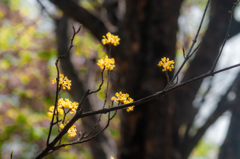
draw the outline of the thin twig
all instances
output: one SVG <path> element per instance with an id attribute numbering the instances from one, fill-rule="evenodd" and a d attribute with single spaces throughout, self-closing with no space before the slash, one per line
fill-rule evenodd
<path id="1" fill-rule="evenodd" d="M 101 72 L 101 82 L 97 90 L 89 92 L 89 95 L 95 93 L 99 92 L 100 91 L 102 86 L 104 82 L 104 78 L 103 74 L 105 69 L 105 65 L 103 69 Z"/>
<path id="2" fill-rule="evenodd" d="M 61 120 L 54 122 L 53 125 L 55 125 L 63 120 L 61 118 Z"/>
<path id="3" fill-rule="evenodd" d="M 37 1 L 41 7 L 41 12 L 45 11 L 45 12 L 51 19 L 55 19 L 55 17 L 50 13 L 48 11 L 44 5 L 42 4 L 41 0 L 37 0 Z"/>
<path id="4" fill-rule="evenodd" d="M 185 60 L 186 58 L 186 52 L 183 46 L 182 50 L 183 52 L 183 56 Z"/>
<path id="5" fill-rule="evenodd" d="M 202 43 L 200 42 L 199 44 L 194 50 L 188 57 L 188 59 L 192 57 L 192 55 L 196 53 L 199 49 Z"/>
<path id="6" fill-rule="evenodd" d="M 62 56 L 58 56 L 58 57 L 55 63 L 56 68 L 57 72 L 57 76 L 56 81 L 57 79 L 56 89 L 56 93 L 55 102 L 54 109 L 51 122 L 50 121 L 50 126 L 48 135 L 46 144 L 48 147 L 49 143 L 49 142 L 51 134 L 54 121 L 54 117 L 56 116 L 56 120 L 59 121 L 58 118 L 58 114 L 57 108 L 58 102 L 58 98 L 60 90 L 59 83 L 59 76 L 60 72 L 59 69 L 58 64 L 60 60 L 61 59 L 65 57 L 69 54 L 70 54 L 71 49 L 73 46 L 73 41 L 77 33 L 80 31 L 81 27 L 81 26 L 79 27 L 77 31 L 76 31 L 74 26 L 73 25 L 73 30 L 74 32 L 72 37 L 71 40 L 70 46 L 67 52 Z M 56 113 L 57 111 L 57 114 L 54 113 Z M 58 122 L 57 123 L 58 125 Z"/>
<path id="7" fill-rule="evenodd" d="M 106 89 L 104 103 L 102 109 L 106 106 L 106 103 L 108 98 L 108 94 L 110 79 L 110 70 L 108 70 L 107 75 L 107 87 Z M 96 123 L 94 127 L 93 126 L 91 130 L 85 137 L 91 136 L 90 135 L 92 134 L 99 124 L 101 120 L 102 114 L 100 114 Z M 105 69 L 105 67 L 104 67 L 101 74 L 102 76 L 102 81 L 98 89 L 98 90 L 91 92 L 89 94 L 98 92 L 99 91 L 100 91 L 104 81 L 103 74 L 103 73 Z M 108 49 L 107 53 L 110 58 L 111 55 L 111 45 L 108 45 Z"/>
<path id="8" fill-rule="evenodd" d="M 70 52 L 73 46 L 74 46 L 73 43 L 75 36 L 79 33 L 81 29 L 81 24 L 77 30 L 75 28 L 73 24 L 72 26 L 73 32 L 74 32 L 71 39 L 70 44 L 70 46 L 67 51 L 64 55 L 60 56 L 60 58 L 63 58 L 70 54 Z"/>
<path id="9" fill-rule="evenodd" d="M 58 58 L 55 63 L 55 64 L 57 71 L 57 76 L 56 81 L 57 79 L 56 93 L 55 102 L 54 109 L 51 122 L 50 125 L 49 131 L 46 144 L 48 147 L 49 143 L 49 142 L 51 134 L 54 121 L 55 114 L 57 107 L 58 102 L 59 88 L 60 90 L 59 83 L 59 73 L 58 62 L 60 59 L 60 57 L 58 57 Z"/>
<path id="10" fill-rule="evenodd" d="M 207 10 L 209 6 L 210 0 L 208 0 L 208 1 L 205 8 L 203 15 L 201 19 L 201 21 L 198 28 L 197 32 L 188 52 L 185 56 L 185 58 L 183 62 L 177 71 L 172 79 L 169 83 L 170 84 L 172 84 L 179 74 L 182 69 L 185 65 L 188 60 L 193 54 L 192 55 L 192 50 L 195 45 L 197 41 L 198 36 L 202 26 L 204 19 L 206 15 Z"/>
<path id="11" fill-rule="evenodd" d="M 87 97 L 90 93 L 90 90 L 87 90 L 84 94 L 82 98 L 76 111 L 80 113 L 82 112 L 82 108 L 83 104 L 85 101 Z"/>
<path id="12" fill-rule="evenodd" d="M 231 15 L 230 16 L 228 23 L 227 31 L 222 45 L 221 46 L 220 50 L 217 56 L 211 69 L 211 72 L 213 72 L 213 70 L 214 70 L 219 59 L 222 53 L 223 49 L 224 48 L 227 41 L 230 36 L 230 30 L 232 22 L 233 14 L 235 8 L 239 2 L 240 0 L 237 0 L 233 5 L 231 11 L 227 12 Z"/>

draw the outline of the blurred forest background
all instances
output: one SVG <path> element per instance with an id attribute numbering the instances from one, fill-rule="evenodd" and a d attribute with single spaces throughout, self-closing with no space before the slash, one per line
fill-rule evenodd
<path id="1" fill-rule="evenodd" d="M 14 158 L 19 159 L 34 158 L 45 146 L 50 120 L 47 115 L 48 109 L 54 103 L 55 89 L 51 82 L 56 76 L 55 61 L 58 55 L 64 54 L 69 46 L 72 33 L 72 25 L 77 26 L 83 24 L 81 31 L 75 38 L 71 56 L 61 61 L 61 70 L 72 82 L 73 88 L 67 93 L 62 91 L 61 96 L 79 101 L 84 91 L 89 88 L 94 90 L 100 82 L 100 71 L 96 63 L 98 59 L 105 56 L 106 49 L 102 45 L 99 40 L 109 31 L 121 37 L 120 45 L 112 50 L 112 55 L 116 61 L 116 71 L 112 72 L 111 87 L 112 93 L 119 91 L 127 92 L 136 100 L 161 90 L 167 83 L 165 76 L 157 66 L 158 61 L 164 56 L 175 59 L 177 69 L 183 60 L 182 48 L 189 49 L 198 27 L 207 1 L 201 0 L 70 0 L 0 0 L 0 158 L 9 158 L 12 151 Z M 161 98 L 135 108 L 134 112 L 119 111 L 107 130 L 95 139 L 85 144 L 77 145 L 63 149 L 45 158 L 67 159 L 106 159 L 112 156 L 118 159 L 201 159 L 205 158 L 214 159 L 240 159 L 240 78 L 239 69 L 235 69 L 186 86 Z M 179 77 L 179 81 L 185 81 L 210 70 L 213 63 L 226 34 L 230 11 L 235 0 L 212 0 L 197 42 L 201 46 L 194 57 L 185 66 Z M 227 43 L 223 55 L 216 68 L 223 68 L 233 64 L 240 63 L 240 39 L 238 35 L 240 31 L 240 9 L 238 5 L 235 10 L 230 33 L 230 39 Z M 99 109 L 104 99 L 104 88 L 99 94 L 88 99 L 85 105 L 85 110 L 89 111 Z M 96 122 L 97 116 L 84 119 L 77 126 L 77 130 L 87 130 Z M 220 125 L 226 124 L 217 130 L 211 128 L 216 122 Z M 206 137 L 207 130 L 211 130 L 210 137 Z M 219 134 L 225 137 L 225 139 L 219 139 Z"/>

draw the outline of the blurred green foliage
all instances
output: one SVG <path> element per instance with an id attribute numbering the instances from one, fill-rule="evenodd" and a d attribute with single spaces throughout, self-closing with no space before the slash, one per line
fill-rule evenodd
<path id="1" fill-rule="evenodd" d="M 1 0 L 0 3 L 0 90 L 0 158 L 9 158 L 13 150 L 13 158 L 20 159 L 33 158 L 38 152 L 44 148 L 47 137 L 50 119 L 47 116 L 48 108 L 54 104 L 55 92 L 55 88 L 51 81 L 55 78 L 56 74 L 55 62 L 57 55 L 55 40 L 54 21 L 41 14 L 39 6 L 28 1 L 18 0 Z M 94 61 L 98 60 L 101 57 L 105 56 L 105 52 L 103 46 L 88 32 L 83 29 L 76 37 L 74 41 L 73 56 L 73 62 L 82 77 L 86 78 L 89 67 L 89 61 L 93 61 L 90 66 L 96 69 L 96 77 L 92 80 L 93 88 L 98 87 L 96 85 L 100 79 L 99 75 L 100 73 L 98 68 Z M 64 158 L 74 159 L 78 158 L 91 159 L 89 148 L 84 144 L 66 148 L 45 158 L 51 159 L 55 158 L 60 159 L 66 159 Z M 117 139 L 119 135 L 118 128 L 119 119 L 117 119 L 115 124 L 111 124 L 110 131 L 113 136 Z M 67 92 L 61 92 L 60 96 L 64 98 L 71 98 Z M 73 140 L 66 137 L 63 138 L 63 142 Z M 53 136 L 58 133 L 56 129 L 53 129 Z M 86 6 L 91 7 L 87 2 L 83 2 Z M 77 128 L 79 131 L 81 127 L 79 122 Z M 103 3 L 99 1 L 96 5 Z"/>
<path id="2" fill-rule="evenodd" d="M 218 149 L 217 145 L 215 145 L 215 144 L 208 141 L 201 140 L 197 146 L 193 151 L 191 154 L 190 159 L 199 159 L 208 158 L 210 156 L 214 156 L 214 154 L 216 158 L 217 156 L 216 157 L 217 153 L 217 149 Z"/>

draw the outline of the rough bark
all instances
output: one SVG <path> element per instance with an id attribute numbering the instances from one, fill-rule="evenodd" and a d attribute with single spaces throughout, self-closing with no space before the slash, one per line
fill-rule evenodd
<path id="1" fill-rule="evenodd" d="M 177 20 L 179 13 L 180 1 L 138 0 L 132 0 L 127 2 L 125 19 L 120 27 L 120 36 L 122 39 L 121 50 L 121 55 L 116 59 L 119 81 L 114 81 L 116 91 L 122 90 L 122 91 L 130 93 L 133 98 L 138 99 L 162 89 L 167 83 L 165 76 L 157 66 L 158 61 L 164 56 L 174 59 L 175 54 L 176 34 L 178 28 L 177 25 Z M 130 113 L 123 112 L 121 119 L 121 143 L 119 156 L 121 159 L 146 158 L 159 158 L 163 159 L 172 158 L 173 151 L 172 130 L 172 121 L 173 107 L 169 103 L 170 98 L 167 97 L 162 100 L 155 100 L 137 108 L 134 112 Z"/>

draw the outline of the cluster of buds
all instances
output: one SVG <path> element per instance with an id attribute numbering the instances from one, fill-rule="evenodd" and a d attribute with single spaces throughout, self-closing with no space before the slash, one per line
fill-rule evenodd
<path id="1" fill-rule="evenodd" d="M 119 44 L 120 38 L 119 37 L 114 35 L 109 32 L 105 35 L 107 36 L 103 36 L 102 43 L 103 45 L 110 44 L 116 46 L 120 44 L 120 42 Z"/>
<path id="2" fill-rule="evenodd" d="M 112 97 L 111 100 L 116 102 L 117 103 L 125 104 L 132 103 L 133 101 L 132 97 L 131 99 L 128 93 L 125 93 L 125 94 L 121 92 L 117 92 L 116 91 L 115 96 Z M 127 107 L 126 110 L 127 112 L 132 111 L 134 110 L 134 106 L 129 106 L 131 107 Z"/>

